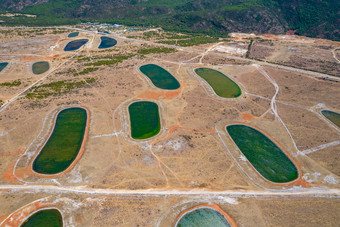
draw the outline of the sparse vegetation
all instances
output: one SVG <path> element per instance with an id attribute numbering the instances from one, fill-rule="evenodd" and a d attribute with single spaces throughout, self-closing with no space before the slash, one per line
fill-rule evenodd
<path id="1" fill-rule="evenodd" d="M 177 51 L 176 49 L 172 48 L 161 47 L 158 47 L 154 48 L 142 49 L 138 50 L 138 53 L 144 55 L 158 53 L 172 53 Z"/>
<path id="2" fill-rule="evenodd" d="M 94 78 L 86 78 L 85 81 L 62 81 L 52 82 L 47 84 L 43 84 L 38 86 L 33 87 L 30 92 L 26 94 L 26 98 L 31 99 L 42 99 L 51 96 L 59 95 L 65 93 L 70 92 L 72 89 L 77 88 L 83 87 L 87 83 L 92 83 L 96 81 L 96 79 Z"/>
<path id="3" fill-rule="evenodd" d="M 22 84 L 20 80 L 16 80 L 12 82 L 5 82 L 0 84 L 0 86 L 13 87 L 20 86 Z"/>
<path id="4" fill-rule="evenodd" d="M 74 73 L 73 75 L 75 76 L 89 74 L 87 73 L 93 72 L 98 70 L 100 68 L 94 67 L 90 68 L 86 68 L 82 71 L 78 73 Z"/>

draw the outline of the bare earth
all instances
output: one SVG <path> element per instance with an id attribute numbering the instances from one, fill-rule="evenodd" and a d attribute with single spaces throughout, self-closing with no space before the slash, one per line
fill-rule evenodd
<path id="1" fill-rule="evenodd" d="M 168 46 L 176 50 L 171 53 L 140 54 L 139 50 L 159 47 L 157 40 L 129 39 L 122 36 L 108 35 L 117 38 L 117 46 L 104 50 L 98 50 L 100 35 L 81 31 L 78 37 L 66 38 L 71 30 L 64 29 L 52 29 L 24 30 L 20 33 L 13 29 L 0 30 L 0 62 L 10 62 L 0 74 L 0 84 L 21 81 L 20 85 L 10 86 L 0 85 L 0 196 L 0 226 L 19 226 L 32 212 L 45 207 L 56 207 L 62 212 L 65 226 L 174 226 L 179 214 L 183 211 L 202 204 L 216 204 L 233 218 L 238 226 L 305 226 L 335 226 L 339 223 L 340 203 L 340 164 L 338 156 L 340 140 L 340 130 L 321 115 L 320 110 L 327 109 L 340 113 L 340 78 L 336 77 L 340 73 L 339 53 L 340 43 L 293 36 L 284 39 L 279 36 L 261 36 L 254 40 L 248 57 L 265 60 L 250 62 L 244 55 L 217 52 L 219 45 L 247 49 L 250 35 L 236 35 L 227 42 L 204 44 L 187 48 Z M 56 177 L 40 177 L 31 170 L 31 163 L 53 127 L 53 119 L 59 110 L 72 106 L 82 106 L 88 108 L 90 113 L 90 127 L 83 154 L 70 170 Z M 257 174 L 224 131 L 224 125 L 236 122 L 250 124 L 269 134 L 292 158 L 300 170 L 299 179 L 290 184 L 272 184 Z M 150 140 L 137 141 L 131 138 L 127 109 L 129 104 L 137 100 L 150 100 L 159 103 L 162 126 L 161 132 Z M 220 71 L 235 81 L 242 88 L 242 96 L 235 99 L 224 99 L 216 96 L 206 84 L 194 75 L 195 67 L 209 67 Z M 177 91 L 165 91 L 157 88 L 138 71 L 139 65 L 154 63 L 168 70 L 180 82 L 181 86 Z M 86 37 L 90 42 L 77 51 L 64 53 L 63 49 L 69 41 Z M 32 73 L 31 66 L 35 61 L 50 61 L 50 70 L 44 74 L 36 75 Z M 120 62 L 108 65 L 94 66 L 90 63 L 108 59 L 109 54 L 111 60 L 118 56 L 130 56 Z M 66 83 L 82 83 L 70 89 L 53 90 L 52 85 L 62 81 Z M 280 65 L 295 66 L 289 71 L 266 65 L 266 61 Z M 87 68 L 97 68 L 92 72 L 82 73 Z M 296 71 L 295 67 L 316 72 Z M 38 98 L 38 89 L 44 95 Z"/>

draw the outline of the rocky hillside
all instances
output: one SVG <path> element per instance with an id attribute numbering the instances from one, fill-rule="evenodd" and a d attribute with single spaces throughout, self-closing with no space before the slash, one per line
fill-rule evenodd
<path id="1" fill-rule="evenodd" d="M 168 30 L 206 33 L 212 35 L 225 35 L 229 32 L 279 33 L 283 33 L 289 30 L 294 30 L 297 34 L 340 40 L 340 4 L 338 0 L 4 0 L 0 1 L 0 5 L 2 9 L 39 15 L 35 20 L 21 20 L 17 18 L 10 20 L 3 18 L 6 24 L 30 24 L 34 25 L 76 23 L 83 21 L 94 21 L 133 24 L 150 24 L 159 25 Z"/>

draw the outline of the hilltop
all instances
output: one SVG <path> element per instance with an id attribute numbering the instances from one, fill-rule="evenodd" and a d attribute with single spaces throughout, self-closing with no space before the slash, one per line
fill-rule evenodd
<path id="1" fill-rule="evenodd" d="M 0 4 L 2 12 L 17 12 L 37 15 L 37 18 L 21 16 L 9 17 L 0 16 L 0 20 L 6 25 L 50 25 L 73 24 L 85 21 L 92 21 L 143 25 L 156 25 L 172 31 L 204 33 L 215 36 L 225 36 L 231 32 L 264 33 L 274 33 L 281 34 L 288 31 L 296 34 L 336 40 L 340 40 L 339 17 L 339 2 L 335 0 L 250 0 L 138 0 L 60 0 L 53 1 L 46 0 L 2 0 Z"/>

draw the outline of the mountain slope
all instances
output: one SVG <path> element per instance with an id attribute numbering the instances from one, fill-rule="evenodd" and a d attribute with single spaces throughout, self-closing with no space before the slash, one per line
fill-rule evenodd
<path id="1" fill-rule="evenodd" d="M 339 0 L 1 0 L 0 5 L 2 9 L 24 12 L 38 15 L 37 19 L 24 21 L 17 18 L 12 21 L 5 20 L 8 24 L 12 23 L 41 24 L 52 24 L 75 23 L 82 21 L 94 21 L 133 24 L 150 24 L 159 25 L 169 30 L 207 33 L 213 35 L 225 35 L 229 32 L 281 33 L 291 29 L 296 30 L 298 34 L 340 40 L 340 16 Z"/>

